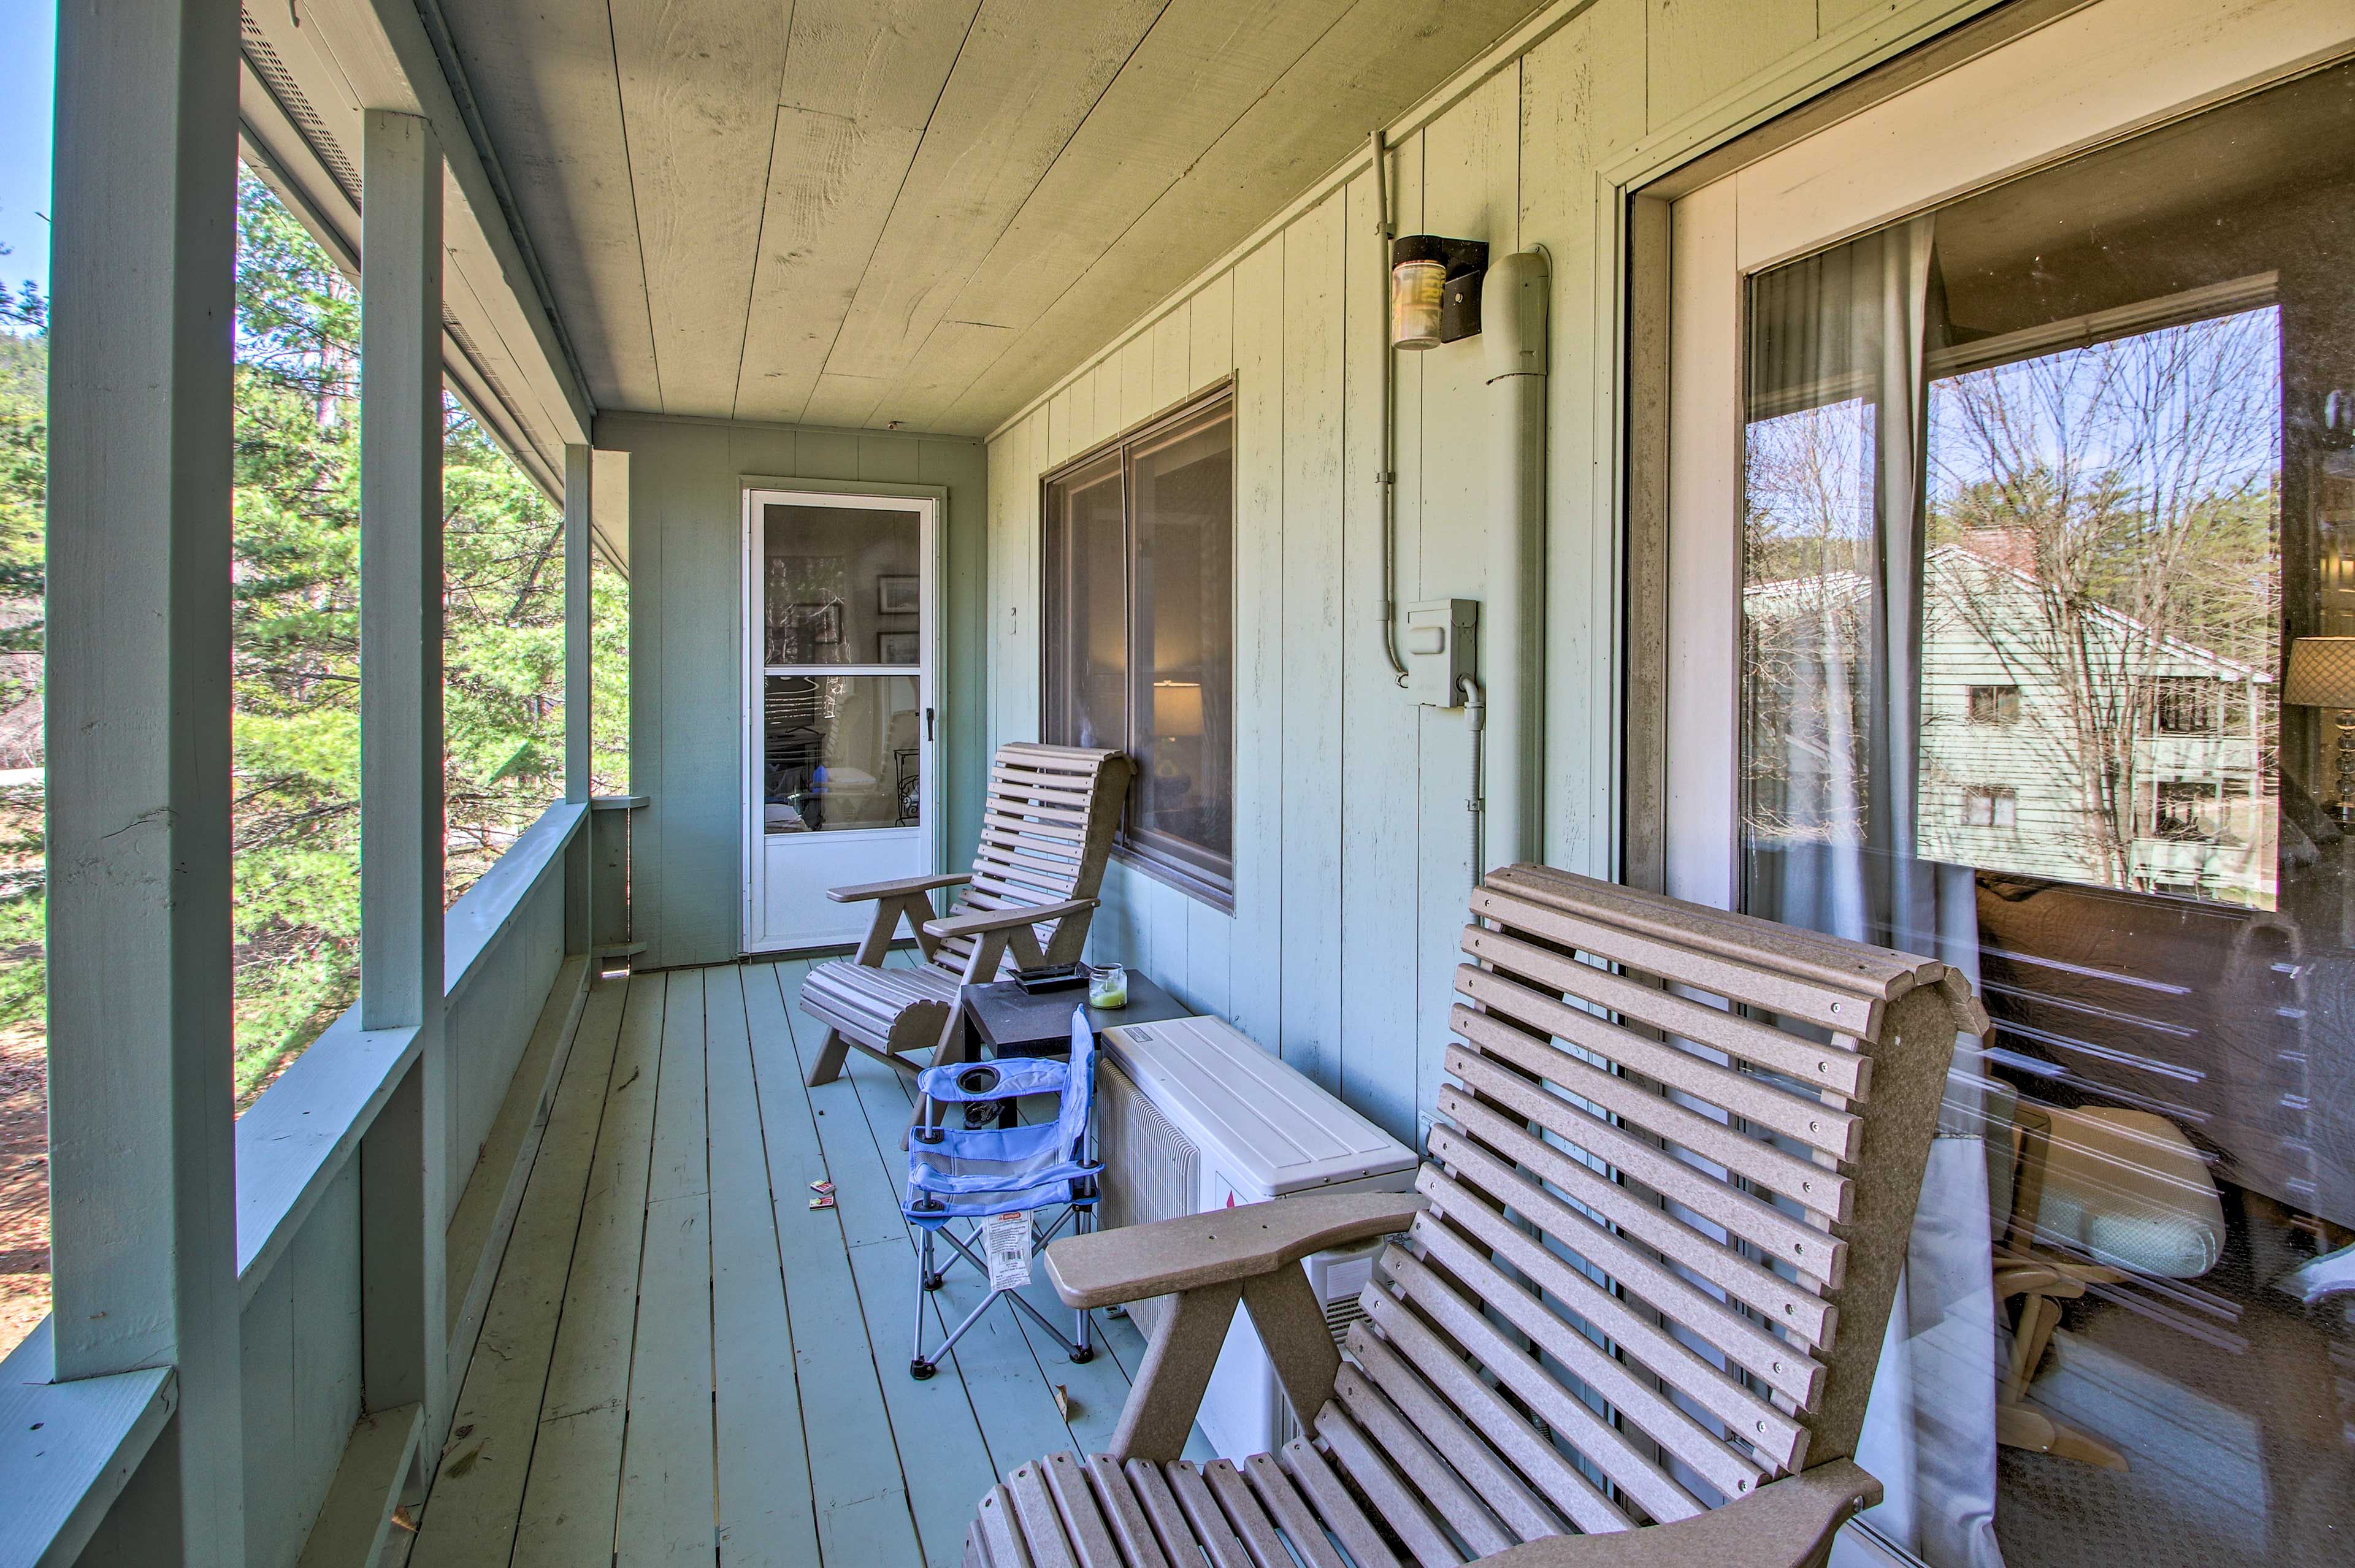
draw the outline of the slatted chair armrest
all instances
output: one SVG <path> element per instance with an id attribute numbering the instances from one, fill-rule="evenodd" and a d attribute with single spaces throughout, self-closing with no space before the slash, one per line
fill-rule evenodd
<path id="1" fill-rule="evenodd" d="M 826 896 L 833 901 L 847 903 L 916 895 L 969 881 L 969 873 L 954 873 L 943 875 L 902 879 L 881 882 L 828 889 Z"/>
<path id="2" fill-rule="evenodd" d="M 923 928 L 927 935 L 943 940 L 1034 925 L 1096 908 L 1100 901 L 1090 897 L 1034 905 L 1021 905 L 930 921 Z"/>
<path id="3" fill-rule="evenodd" d="M 1834 1534 L 1851 1516 L 1882 1499 L 1881 1484 L 1851 1460 L 1832 1460 L 1758 1488 L 1747 1498 L 1678 1521 L 1614 1533 L 1550 1537 L 1478 1559 L 1481 1568 L 1714 1568 L 1738 1563 L 1746 1568 L 1816 1568 L 1828 1554 Z"/>
<path id="4" fill-rule="evenodd" d="M 1356 1193 L 1294 1197 L 1064 1238 L 1050 1244 L 1046 1253 L 1046 1275 L 1064 1303 L 1076 1308 L 1103 1307 L 1268 1275 L 1318 1251 L 1405 1230 L 1424 1205 L 1414 1193 Z"/>

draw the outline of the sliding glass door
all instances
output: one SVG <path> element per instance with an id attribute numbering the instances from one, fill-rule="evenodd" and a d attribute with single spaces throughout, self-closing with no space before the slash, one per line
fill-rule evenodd
<path id="1" fill-rule="evenodd" d="M 1670 682 L 1667 837 L 1669 891 L 1946 959 L 1974 974 L 1997 1025 L 1986 1042 L 1962 1041 L 1862 1460 L 1891 1486 L 1881 1532 L 1935 1564 L 2342 1561 L 2355 1531 L 2355 64 L 2315 64 L 2312 7 L 2255 7 L 2247 28 L 2280 27 L 2275 80 L 2256 88 L 2221 61 L 2211 91 L 2188 92 L 2182 60 L 2156 51 L 2170 9 L 2113 1 L 1974 63 L 1975 88 L 1939 78 L 1945 106 L 1899 103 L 1684 197 L 1674 210 L 1668 644 L 1693 676 Z M 2046 90 L 2073 59 L 2102 59 L 2108 133 Z M 2049 153 L 1975 178 L 1974 116 L 1996 141 L 2047 133 Z M 1902 177 L 1808 180 L 1848 155 L 1908 162 Z M 1887 203 L 1908 177 L 1927 199 Z"/>

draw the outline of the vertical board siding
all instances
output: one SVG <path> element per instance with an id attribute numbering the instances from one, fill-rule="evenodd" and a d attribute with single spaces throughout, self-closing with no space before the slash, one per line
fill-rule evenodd
<path id="1" fill-rule="evenodd" d="M 1413 1038 L 1418 824 L 1415 814 L 1400 806 L 1421 797 L 1421 759 L 1405 745 L 1347 744 L 1341 754 L 1340 1094 L 1393 1136 L 1411 1141 L 1415 1135 Z M 1377 195 L 1370 173 L 1351 182 L 1343 242 L 1345 296 L 1343 345 L 1347 397 L 1340 727 L 1343 736 L 1403 736 L 1416 732 L 1417 707 L 1390 670 L 1382 647 L 1381 384 L 1387 264 L 1377 233 Z"/>
<path id="2" fill-rule="evenodd" d="M 1233 815 L 1236 950 L 1246 958 L 1231 972 L 1231 1013 L 1238 1027 L 1272 1051 L 1283 1051 L 1281 1006 L 1285 938 L 1283 873 L 1284 729 L 1286 712 L 1283 662 L 1287 624 L 1283 558 L 1284 491 L 1284 248 L 1280 236 L 1243 259 L 1236 268 L 1233 326 L 1236 364 L 1235 490 L 1235 795 Z"/>
<path id="3" fill-rule="evenodd" d="M 357 1161 L 351 1163 L 331 1182 L 243 1309 L 241 1327 L 246 1560 L 259 1568 L 293 1568 L 326 1496 L 360 1410 L 359 1212 Z"/>
<path id="4" fill-rule="evenodd" d="M 742 896 L 742 633 L 740 621 L 743 476 L 943 485 L 941 588 L 942 801 L 946 816 L 945 866 L 966 864 L 977 836 L 986 746 L 1007 716 L 990 712 L 988 604 L 1007 582 L 992 581 L 989 454 L 973 440 L 609 414 L 597 421 L 596 445 L 630 453 L 632 788 L 652 802 L 634 825 L 634 936 L 648 947 L 640 963 L 664 968 L 732 959 L 740 953 Z"/>
<path id="5" fill-rule="evenodd" d="M 1279 528 L 1284 631 L 1279 678 L 1285 700 L 1278 762 L 1281 773 L 1281 875 L 1286 964 L 1280 1000 L 1282 1056 L 1327 1090 L 1339 1089 L 1341 972 L 1342 671 L 1344 381 L 1343 196 L 1336 194 L 1292 225 L 1284 235 L 1283 349 L 1283 498 Z"/>
<path id="6" fill-rule="evenodd" d="M 1401 1138 L 1416 1139 L 1434 1097 L 1471 868 L 1471 736 L 1462 710 L 1420 708 L 1397 685 L 1381 653 L 1380 376 L 1387 353 L 1394 374 L 1398 602 L 1485 594 L 1489 403 L 1481 340 L 1393 355 L 1381 343 L 1387 304 L 1369 172 L 1299 208 L 1252 249 L 1082 361 L 1063 386 L 991 440 L 990 694 L 994 738 L 1028 738 L 1039 721 L 1039 475 L 1073 453 L 1231 372 L 1236 379 L 1236 898 L 1231 916 L 1117 865 L 1106 880 L 1090 954 L 1136 964 L 1190 1005 L 1224 1016 Z M 1544 857 L 1555 864 L 1610 876 L 1617 860 L 1620 557 L 1614 453 L 1597 445 L 1618 391 L 1620 350 L 1594 324 L 1616 318 L 1624 240 L 1616 198 L 1598 175 L 1649 134 L 1732 132 L 1776 73 L 1834 69 L 1812 51 L 1837 28 L 1863 63 L 1865 0 L 1595 0 L 1513 59 L 1485 64 L 1443 90 L 1454 101 L 1393 144 L 1390 171 L 1395 230 L 1486 240 L 1496 253 L 1542 246 L 1552 268 L 1547 494 Z"/>

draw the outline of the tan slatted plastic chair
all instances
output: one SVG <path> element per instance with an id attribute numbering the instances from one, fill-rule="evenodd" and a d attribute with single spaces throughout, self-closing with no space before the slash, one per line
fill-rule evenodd
<path id="1" fill-rule="evenodd" d="M 1983 1032 L 1986 1019 L 1959 975 L 1940 965 L 1528 865 L 1494 872 L 1473 896 L 1446 1072 L 1416 1194 L 1302 1197 L 1060 1241 L 1048 1251 L 1048 1275 L 1073 1307 L 1172 1295 L 1107 1456 L 1056 1456 L 1022 1467 L 985 1499 L 966 1541 L 968 1568 L 1104 1568 L 1440 1565 L 1476 1560 L 1515 1567 L 1817 1563 L 1840 1523 L 1881 1491 L 1852 1458 L 1957 1033 Z M 1248 1307 L 1307 1437 L 1272 1454 L 1197 1467 L 1178 1458 L 1237 1302 Z M 1340 1358 L 1297 1261 L 1318 1249 L 1404 1231 L 1382 1253 Z"/>
<path id="2" fill-rule="evenodd" d="M 1013 741 L 1000 746 L 992 763 L 979 844 L 972 872 L 833 889 L 827 896 L 837 902 L 872 901 L 876 912 L 858 955 L 816 965 L 803 982 L 801 1004 L 830 1028 L 807 1078 L 813 1087 L 835 1080 L 854 1044 L 906 1073 L 954 1059 L 959 987 L 995 979 L 1004 965 L 1028 966 L 1077 961 L 1082 950 L 1133 768 L 1124 753 L 1115 752 Z M 883 966 L 903 917 L 913 929 L 925 961 L 912 967 Z M 947 917 L 934 920 L 930 893 L 963 883 L 969 889 Z M 932 1060 L 911 1063 L 902 1053 L 932 1048 Z"/>

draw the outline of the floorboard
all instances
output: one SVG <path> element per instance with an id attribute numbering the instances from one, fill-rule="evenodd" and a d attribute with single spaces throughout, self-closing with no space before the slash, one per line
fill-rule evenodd
<path id="1" fill-rule="evenodd" d="M 658 1083 L 666 978 L 651 974 L 631 979 L 570 1278 L 517 1528 L 512 1568 L 565 1568 L 610 1560 L 613 1546 L 654 1119 Z"/>
<path id="2" fill-rule="evenodd" d="M 717 1527 L 720 1562 L 731 1568 L 795 1568 L 818 1562 L 805 1431 L 774 1206 L 751 1049 L 745 977 L 757 988 L 769 981 L 760 970 L 708 970 L 705 993 L 711 1184 L 714 1426 L 718 1447 Z"/>
<path id="3" fill-rule="evenodd" d="M 641 1264 L 615 1547 L 616 1568 L 711 1563 L 716 1544 L 711 1253 L 703 971 L 687 971 L 668 976 L 658 1093 Z"/>
<path id="4" fill-rule="evenodd" d="M 1076 1365 L 1049 1334 L 1003 1303 L 982 1317 L 929 1381 L 907 1373 L 919 1314 L 931 1347 L 984 1296 L 981 1276 L 960 1262 L 938 1293 L 917 1292 L 915 1236 L 900 1210 L 911 1092 L 903 1076 L 856 1052 L 843 1078 L 814 1091 L 803 1080 L 825 1031 L 796 1005 L 806 959 L 641 975 L 591 990 L 498 1272 L 420 1534 L 389 1542 L 378 1568 L 699 1563 L 726 1568 L 956 1568 L 977 1499 L 1017 1467 L 1064 1447 L 1093 1452 L 1107 1444 L 1145 1346 L 1130 1323 L 1096 1314 L 1096 1357 Z M 1025 1294 L 1060 1326 L 1071 1315 L 1036 1280 Z M 837 1206 L 811 1210 L 814 1183 L 830 1180 Z"/>
<path id="5" fill-rule="evenodd" d="M 591 989 L 527 1182 L 455 1409 L 452 1446 L 444 1456 L 410 1560 L 423 1568 L 504 1568 L 509 1561 L 582 1214 L 582 1207 L 621 1026 L 626 987 L 608 986 Z"/>
<path id="6" fill-rule="evenodd" d="M 830 1161 L 820 1094 L 802 1086 L 805 1067 L 789 1026 L 782 992 L 772 1013 L 764 1004 L 751 1010 L 754 1058 L 794 1329 L 796 1368 L 804 1410 L 815 1413 L 822 1439 L 809 1444 L 815 1520 L 822 1560 L 829 1563 L 911 1563 L 922 1561 L 898 1447 L 885 1406 L 878 1355 L 871 1345 L 852 1267 L 844 1210 L 806 1208 L 808 1182 L 828 1179 Z M 771 982 L 797 989 L 798 974 L 786 976 L 791 965 L 772 965 Z"/>

